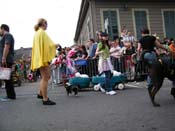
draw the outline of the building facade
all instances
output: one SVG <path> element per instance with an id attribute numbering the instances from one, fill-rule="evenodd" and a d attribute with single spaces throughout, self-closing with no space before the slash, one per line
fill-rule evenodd
<path id="1" fill-rule="evenodd" d="M 135 37 L 138 39 L 141 37 L 140 30 L 141 28 L 145 27 L 149 28 L 152 34 L 155 33 L 162 39 L 166 37 L 171 38 L 175 38 L 175 0 L 82 0 L 77 26 L 74 39 L 76 44 L 82 44 L 86 43 L 89 38 L 96 38 L 96 31 L 106 31 L 109 33 L 110 39 L 112 39 L 116 37 L 121 35 L 121 32 L 124 26 L 128 31 L 133 32 Z"/>
<path id="2" fill-rule="evenodd" d="M 31 61 L 32 48 L 24 48 L 20 47 L 22 48 L 15 50 L 15 54 L 14 57 L 15 61 L 21 60 L 21 59 L 26 61 L 29 62 Z"/>

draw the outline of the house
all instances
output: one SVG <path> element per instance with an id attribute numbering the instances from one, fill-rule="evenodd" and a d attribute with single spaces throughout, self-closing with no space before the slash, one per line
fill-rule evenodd
<path id="1" fill-rule="evenodd" d="M 152 34 L 155 33 L 162 39 L 166 37 L 171 38 L 175 38 L 175 0 L 82 0 L 77 26 L 74 39 L 75 43 L 79 44 L 83 44 L 86 43 L 89 38 L 96 38 L 96 31 L 106 31 L 109 33 L 110 39 L 112 39 L 116 36 L 120 36 L 123 27 L 127 28 L 130 32 L 133 32 L 135 37 L 138 39 L 141 37 L 140 30 L 141 28 L 145 27 L 149 28 Z"/>

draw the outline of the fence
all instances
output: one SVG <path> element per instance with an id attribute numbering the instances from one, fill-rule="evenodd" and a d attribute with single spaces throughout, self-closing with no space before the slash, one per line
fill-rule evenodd
<path id="1" fill-rule="evenodd" d="M 111 62 L 114 67 L 114 71 L 115 70 L 122 73 L 126 75 L 128 80 L 137 80 L 141 78 L 144 78 L 147 74 L 147 69 L 142 61 L 138 60 L 134 63 L 132 60 L 131 56 L 125 55 L 119 58 L 111 57 Z M 98 75 L 98 59 L 88 59 L 86 64 L 82 65 L 79 65 L 77 66 L 78 70 L 81 74 L 86 74 L 90 77 L 97 75 Z"/>

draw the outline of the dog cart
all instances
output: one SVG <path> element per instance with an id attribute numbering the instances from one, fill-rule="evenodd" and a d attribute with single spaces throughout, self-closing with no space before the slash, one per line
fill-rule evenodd
<path id="1" fill-rule="evenodd" d="M 83 71 L 84 68 L 85 70 L 87 63 L 87 61 L 83 59 L 79 59 L 81 60 L 75 60 L 74 62 L 74 66 L 73 65 L 72 69 L 75 68 L 76 71 L 73 72 L 73 76 L 71 73 L 71 77 L 68 78 L 68 82 L 65 86 L 68 95 L 74 91 L 75 95 L 78 93 L 78 89 L 88 88 L 90 84 L 90 78 L 86 75 L 81 75 L 80 73 L 77 75 L 75 74 L 78 74 L 74 72 L 80 72 L 82 73 Z M 67 74 L 70 74 L 70 71 L 68 71 L 69 73 Z M 68 70 L 70 70 L 69 68 Z"/>

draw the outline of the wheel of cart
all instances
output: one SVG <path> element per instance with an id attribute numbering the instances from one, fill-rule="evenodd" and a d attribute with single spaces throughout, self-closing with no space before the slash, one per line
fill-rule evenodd
<path id="1" fill-rule="evenodd" d="M 125 86 L 125 84 L 124 83 L 120 83 L 118 84 L 114 87 L 115 89 L 124 90 Z"/>
<path id="2" fill-rule="evenodd" d="M 76 95 L 77 95 L 79 90 L 86 88 L 89 88 L 90 82 L 90 78 L 75 77 L 71 78 L 70 78 L 68 83 L 70 84 L 68 85 L 64 85 L 68 87 L 66 87 L 67 91 L 67 95 L 71 94 L 73 90 L 75 96 Z"/>
<path id="3" fill-rule="evenodd" d="M 113 76 L 111 79 L 112 86 L 114 89 L 118 89 L 121 90 L 125 89 L 125 82 L 127 81 L 127 77 L 124 75 L 122 74 L 118 76 Z"/>

